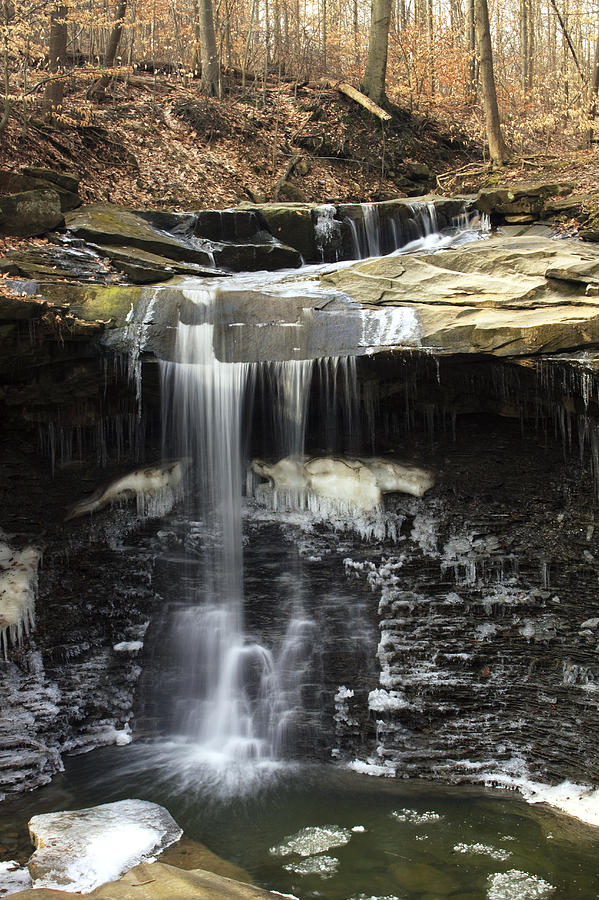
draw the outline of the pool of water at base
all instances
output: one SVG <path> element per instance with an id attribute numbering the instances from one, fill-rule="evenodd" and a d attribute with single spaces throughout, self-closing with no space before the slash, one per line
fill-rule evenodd
<path id="1" fill-rule="evenodd" d="M 450 896 L 454 900 L 526 900 L 536 898 L 599 898 L 599 831 L 541 806 L 531 806 L 511 794 L 467 786 L 444 786 L 431 782 L 372 778 L 335 765 L 269 767 L 259 774 L 248 771 L 247 790 L 218 792 L 208 778 L 192 776 L 207 769 L 201 760 L 195 770 L 191 748 L 136 743 L 123 748 L 107 748 L 69 759 L 65 770 L 51 785 L 36 792 L 7 799 L 0 807 L 0 859 L 29 856 L 26 823 L 33 814 L 62 809 L 75 809 L 134 796 L 165 805 L 189 837 L 208 846 L 214 853 L 246 869 L 258 885 L 306 900 L 433 900 Z"/>

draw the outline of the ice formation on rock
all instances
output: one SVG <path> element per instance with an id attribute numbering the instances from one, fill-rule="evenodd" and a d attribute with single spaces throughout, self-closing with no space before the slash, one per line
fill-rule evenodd
<path id="1" fill-rule="evenodd" d="M 37 548 L 29 546 L 20 551 L 10 547 L 6 541 L 0 540 L 0 645 L 4 658 L 7 658 L 9 646 L 20 646 L 24 637 L 35 624 L 34 613 L 38 566 L 41 558 L 41 551 Z M 6 536 L 0 531 L 0 539 Z"/>
<path id="2" fill-rule="evenodd" d="M 89 496 L 74 504 L 68 509 L 65 521 L 98 511 L 110 504 L 121 503 L 133 498 L 137 500 L 138 514 L 152 516 L 159 516 L 168 512 L 179 497 L 184 474 L 189 460 L 181 459 L 152 467 L 139 468 L 113 481 L 106 486 L 99 488 Z"/>
<path id="3" fill-rule="evenodd" d="M 435 484 L 435 476 L 430 470 L 375 457 L 359 458 L 324 456 L 308 458 L 287 457 L 272 464 L 257 459 L 252 461 L 252 471 L 270 481 L 273 491 L 305 493 L 308 498 L 306 505 L 310 506 L 310 497 L 323 498 L 351 506 L 363 511 L 371 511 L 380 505 L 383 493 L 394 492 L 406 493 L 420 498 Z"/>
<path id="4" fill-rule="evenodd" d="M 0 862 L 0 896 L 3 897 L 7 895 L 26 890 L 32 887 L 31 877 L 27 868 L 21 867 L 18 862 L 12 860 L 10 861 Z"/>
<path id="5" fill-rule="evenodd" d="M 71 892 L 90 892 L 103 883 L 115 880 L 135 865 L 153 858 L 180 838 L 183 832 L 167 811 L 157 804 L 135 799 L 130 799 L 74 811 L 65 811 L 35 816 L 29 821 L 29 831 L 37 847 L 28 864 L 34 888 L 51 888 Z"/>

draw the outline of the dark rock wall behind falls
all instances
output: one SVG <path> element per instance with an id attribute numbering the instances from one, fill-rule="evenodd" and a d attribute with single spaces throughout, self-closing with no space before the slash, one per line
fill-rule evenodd
<path id="1" fill-rule="evenodd" d="M 514 367 L 508 362 L 445 360 L 399 355 L 360 362 L 360 445 L 365 452 L 389 453 L 438 469 L 439 483 L 421 501 L 403 496 L 388 497 L 388 508 L 403 520 L 399 542 L 365 542 L 357 535 L 343 535 L 336 562 L 307 560 L 310 605 L 324 642 L 304 691 L 306 708 L 298 745 L 308 751 L 317 732 L 317 756 L 364 760 L 404 773 L 454 779 L 495 771 L 527 771 L 539 781 L 593 781 L 597 775 L 597 703 L 599 624 L 599 554 L 593 457 L 597 392 L 593 373 L 568 364 Z M 160 453 L 156 366 L 144 368 L 144 428 L 135 427 L 135 388 L 122 367 L 98 365 L 96 418 L 73 424 L 60 419 L 61 403 L 48 407 L 40 442 L 37 422 L 23 400 L 24 424 L 13 415 L 1 446 L 3 527 L 21 545 L 37 541 L 46 547 L 36 607 L 37 629 L 0 667 L 0 789 L 35 788 L 58 769 L 61 753 L 125 738 L 136 708 L 143 728 L 150 713 L 134 699 L 141 668 L 157 659 L 149 643 L 161 639 L 157 616 L 170 577 L 168 566 L 156 566 L 158 521 L 138 522 L 133 512 L 116 509 L 64 524 L 63 509 L 106 477 L 134 467 L 140 458 L 157 459 Z M 326 599 L 321 585 L 338 577 L 359 609 L 360 639 L 352 635 L 338 597 Z M 249 617 L 259 630 L 273 628 L 257 587 L 249 596 Z M 312 415 L 308 431 L 309 450 L 331 449 L 322 438 L 325 423 Z M 141 651 L 114 651 L 116 643 L 143 640 L 149 622 L 148 647 Z M 335 698 L 341 684 L 354 692 L 342 714 Z M 122 418 L 117 426 L 112 396 L 118 396 Z M 260 576 L 260 549 L 255 545 L 256 575 Z M 109 371 L 108 391 L 100 391 Z"/>

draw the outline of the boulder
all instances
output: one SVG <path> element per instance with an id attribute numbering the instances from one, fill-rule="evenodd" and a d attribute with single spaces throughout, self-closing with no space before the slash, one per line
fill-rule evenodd
<path id="1" fill-rule="evenodd" d="M 404 165 L 405 175 L 413 181 L 427 181 L 433 178 L 433 174 L 430 168 L 426 163 L 416 162 L 409 162 Z"/>
<path id="2" fill-rule="evenodd" d="M 30 237 L 42 235 L 64 223 L 59 194 L 55 189 L 35 189 L 0 197 L 0 237 L 12 236 L 25 237 Z"/>
<path id="3" fill-rule="evenodd" d="M 253 206 L 245 203 L 241 208 L 248 208 L 261 217 L 270 233 L 285 245 L 292 247 L 299 252 L 307 263 L 319 259 L 315 239 L 312 215 L 313 204 L 301 203 L 267 203 Z"/>
<path id="4" fill-rule="evenodd" d="M 86 895 L 91 900 L 274 900 L 281 895 L 201 869 L 185 870 L 160 862 L 138 864 L 117 881 L 102 885 Z M 73 894 L 61 890 L 43 889 L 22 890 L 10 896 L 16 900 L 73 900 Z"/>
<path id="5" fill-rule="evenodd" d="M 47 177 L 35 176 L 31 172 L 46 172 L 61 178 L 60 173 L 54 173 L 49 170 L 35 169 L 22 169 L 20 173 L 0 171 L 0 194 L 4 195 L 39 189 L 54 189 L 58 194 L 61 201 L 61 208 L 63 212 L 69 211 L 81 205 L 81 200 L 78 195 L 77 188 L 77 179 L 75 186 L 69 189 Z M 70 176 L 64 176 L 65 183 L 71 183 L 69 180 Z"/>
<path id="6" fill-rule="evenodd" d="M 546 202 L 550 197 L 567 195 L 572 191 L 573 185 L 565 183 L 533 184 L 527 182 L 503 187 L 487 187 L 480 190 L 475 200 L 475 205 L 481 212 L 486 213 L 494 217 L 519 216 L 531 216 L 530 222 L 543 216 Z"/>
<path id="7" fill-rule="evenodd" d="M 114 205 L 98 203 L 83 207 L 65 217 L 67 228 L 71 235 L 102 246 L 133 247 L 173 260 L 196 263 L 205 266 L 213 264 L 210 249 L 199 246 L 185 233 L 181 234 L 164 230 L 163 223 L 177 224 L 184 230 L 188 225 L 191 218 L 172 214 L 141 213 L 127 208 Z"/>
<path id="8" fill-rule="evenodd" d="M 0 261 L 0 272 L 37 279 L 53 278 L 103 282 L 113 273 L 101 257 L 88 248 L 76 248 L 48 243 L 42 246 L 31 246 L 23 250 L 9 251 Z"/>
<path id="9" fill-rule="evenodd" d="M 578 194 L 555 200 L 546 201 L 544 212 L 548 218 L 557 218 L 561 217 L 578 218 L 582 216 L 584 208 L 591 200 L 590 195 L 584 194 Z"/>
<path id="10" fill-rule="evenodd" d="M 416 347 L 439 353 L 484 353 L 505 357 L 558 352 L 599 343 L 599 303 L 585 293 L 588 286 L 595 284 L 599 270 L 599 251 L 579 243 L 527 236 L 514 239 L 499 238 L 473 243 L 452 251 L 427 255 L 413 255 L 372 260 L 323 276 L 323 283 L 342 291 L 363 304 L 398 308 L 397 314 L 413 314 L 415 324 L 403 334 L 397 333 L 397 346 Z"/>
<path id="11" fill-rule="evenodd" d="M 29 821 L 29 832 L 37 848 L 27 864 L 35 887 L 89 892 L 100 885 L 116 879 L 138 863 L 154 856 L 181 837 L 182 831 L 164 808 L 156 804 L 140 800 L 125 800 L 80 810 L 58 812 L 35 816 Z"/>
<path id="12" fill-rule="evenodd" d="M 108 246 L 96 246 L 92 245 L 99 254 L 110 261 L 114 268 L 124 273 L 133 284 L 145 284 L 162 282 L 168 280 L 176 275 L 189 275 L 197 277 L 210 277 L 225 276 L 230 274 L 215 268 L 208 268 L 195 263 L 179 262 L 157 254 L 148 252 L 137 248 Z"/>
<path id="13" fill-rule="evenodd" d="M 80 181 L 79 177 L 69 174 L 50 169 L 39 167 L 23 167 L 19 170 L 22 175 L 54 184 L 66 191 L 74 193 L 78 193 Z"/>
<path id="14" fill-rule="evenodd" d="M 583 240 L 591 242 L 599 242 L 599 194 L 595 194 L 584 203 L 584 220 L 579 232 L 579 237 Z"/>
<path id="15" fill-rule="evenodd" d="M 265 224 L 259 215 L 252 209 L 234 209 L 220 210 L 203 210 L 195 213 L 194 234 L 200 237 L 219 242 L 225 241 L 232 242 L 249 240 L 264 232 Z"/>

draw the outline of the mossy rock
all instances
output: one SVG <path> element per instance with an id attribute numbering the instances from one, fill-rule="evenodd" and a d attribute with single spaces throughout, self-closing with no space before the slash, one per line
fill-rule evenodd
<path id="1" fill-rule="evenodd" d="M 86 284 L 65 281 L 47 282 L 42 281 L 35 285 L 37 292 L 47 300 L 56 305 L 68 307 L 70 312 L 77 317 L 88 322 L 108 322 L 113 327 L 121 327 L 126 325 L 130 314 L 137 306 L 141 297 L 143 288 L 136 285 L 120 285 Z"/>
<path id="2" fill-rule="evenodd" d="M 579 237 L 583 240 L 591 242 L 599 242 L 599 194 L 593 194 L 584 205 L 584 213 L 585 219 L 583 224 L 579 231 Z"/>
<path id="3" fill-rule="evenodd" d="M 173 260 L 191 262 L 201 265 L 210 266 L 212 262 L 210 252 L 193 245 L 192 240 L 185 234 L 168 233 L 165 229 L 165 225 L 179 226 L 184 230 L 193 219 L 175 214 L 165 213 L 139 212 L 128 208 L 115 205 L 98 203 L 83 207 L 65 217 L 68 230 L 72 235 L 100 245 L 135 247 Z"/>
<path id="4" fill-rule="evenodd" d="M 296 185 L 286 180 L 279 188 L 278 192 L 280 200 L 297 203 L 301 203 L 306 202 L 307 199 L 305 193 Z"/>

